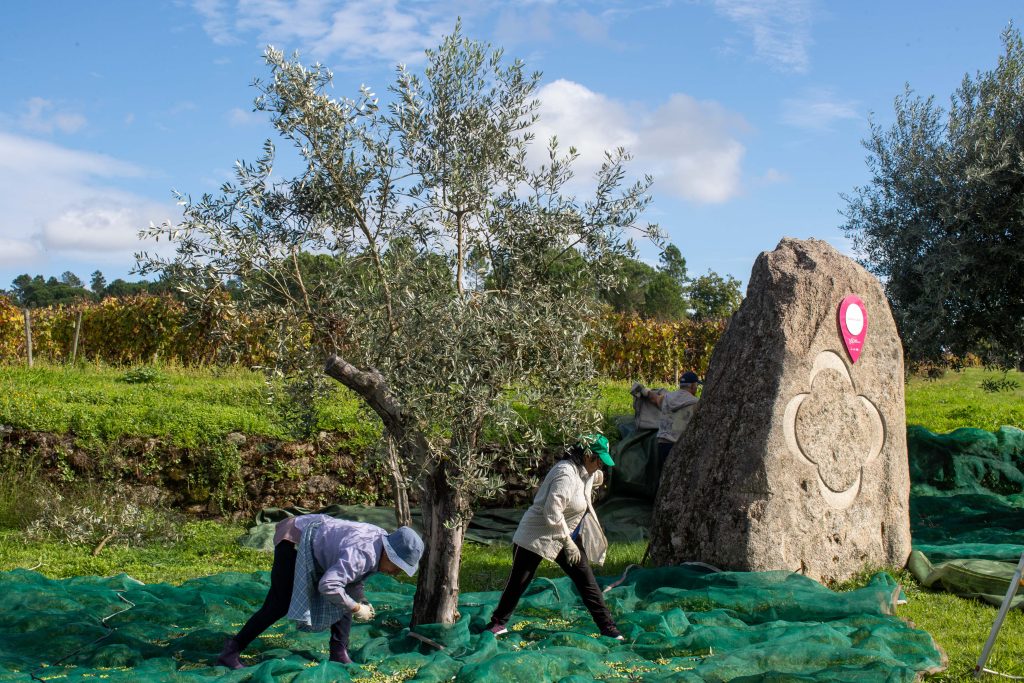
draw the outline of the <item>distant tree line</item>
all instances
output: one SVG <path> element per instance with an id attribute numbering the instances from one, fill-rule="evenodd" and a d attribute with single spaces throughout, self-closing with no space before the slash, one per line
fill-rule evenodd
<path id="1" fill-rule="evenodd" d="M 632 314 L 661 321 L 675 321 L 689 319 L 700 321 L 728 318 L 738 307 L 742 300 L 740 282 L 729 275 L 723 277 L 712 271 L 696 278 L 689 278 L 685 259 L 677 246 L 669 243 L 662 253 L 657 268 L 635 258 L 620 256 L 619 271 L 622 275 L 613 286 L 602 288 L 598 293 L 600 298 L 617 313 Z"/>
<path id="2" fill-rule="evenodd" d="M 145 280 L 129 281 L 118 278 L 108 284 L 101 271 L 97 270 L 92 273 L 88 289 L 78 275 L 66 270 L 60 277 L 21 274 L 12 281 L 10 289 L 6 291 L 0 290 L 0 295 L 5 295 L 17 306 L 25 308 L 41 308 L 56 305 L 65 305 L 83 301 L 99 301 L 107 297 L 123 297 L 141 294 L 164 294 L 172 291 L 170 283 L 164 280 L 150 281 Z"/>
<path id="3" fill-rule="evenodd" d="M 571 258 L 568 267 L 575 270 L 577 277 L 566 279 L 577 286 L 592 289 L 598 298 L 615 312 L 665 322 L 685 320 L 705 321 L 727 318 L 737 309 L 742 300 L 740 282 L 728 274 L 723 277 L 712 271 L 692 279 L 688 275 L 686 261 L 678 247 L 670 243 L 664 250 L 656 267 L 629 256 L 618 256 L 620 275 L 613 284 L 598 284 L 598 278 L 590 277 L 582 257 L 575 264 Z M 0 291 L 19 307 L 34 308 L 142 294 L 173 294 L 174 290 L 170 279 L 128 281 L 118 278 L 108 284 L 102 272 L 97 270 L 92 273 L 88 288 L 76 274 L 66 270 L 59 277 L 23 274 L 15 278 L 7 292 Z M 303 270 L 310 274 L 330 273 L 333 277 L 356 280 L 352 273 L 342 273 L 343 266 L 331 257 L 304 253 L 299 256 Z M 226 291 L 233 297 L 245 296 L 249 288 L 244 282 L 233 280 L 225 284 Z M 485 286 L 498 285 L 501 275 L 493 268 L 477 275 Z"/>

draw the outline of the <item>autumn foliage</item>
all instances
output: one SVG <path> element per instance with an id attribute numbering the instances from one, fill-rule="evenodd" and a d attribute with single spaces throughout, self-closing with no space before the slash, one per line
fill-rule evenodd
<path id="1" fill-rule="evenodd" d="M 272 330 L 261 320 L 226 321 L 218 319 L 214 313 L 189 317 L 183 304 L 167 296 L 140 295 L 122 298 L 108 298 L 102 301 L 32 309 L 33 357 L 51 362 L 68 362 L 71 357 L 77 316 L 82 315 L 77 358 L 119 365 L 159 360 L 187 365 L 239 363 L 251 366 L 269 363 L 277 351 Z M 608 314 L 597 323 L 591 341 L 601 373 L 612 378 L 671 382 L 688 369 L 704 374 L 712 349 L 724 330 L 724 321 L 693 322 L 689 321 L 661 322 L 630 315 Z M 16 362 L 26 360 L 24 311 L 0 296 L 0 362 Z M 243 354 L 228 354 L 227 335 L 245 340 Z"/>
<path id="2" fill-rule="evenodd" d="M 187 365 L 211 364 L 217 362 L 241 362 L 252 366 L 266 362 L 272 353 L 268 330 L 257 321 L 221 321 L 211 314 L 188 317 L 184 305 L 168 296 L 140 295 L 122 298 L 108 298 L 98 303 L 82 303 L 31 309 L 33 358 L 54 362 L 66 362 L 71 359 L 77 319 L 81 315 L 77 358 L 121 365 L 159 360 Z M 0 362 L 13 362 L 27 358 L 24 312 L 4 297 L 0 297 Z M 224 342 L 229 334 L 247 339 L 245 357 L 226 355 Z"/>
<path id="3" fill-rule="evenodd" d="M 683 372 L 692 370 L 703 376 L 709 362 L 712 350 L 725 329 L 726 320 L 696 322 L 687 320 L 666 322 L 619 314 L 608 314 L 597 328 L 594 338 L 594 348 L 598 366 L 606 376 L 621 379 L 639 379 L 648 382 L 665 382 L 674 383 Z"/>

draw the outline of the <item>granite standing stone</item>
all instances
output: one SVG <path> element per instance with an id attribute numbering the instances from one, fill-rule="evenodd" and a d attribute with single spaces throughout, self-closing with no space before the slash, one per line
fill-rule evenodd
<path id="1" fill-rule="evenodd" d="M 864 269 L 823 241 L 785 238 L 773 252 L 762 253 L 754 264 L 745 300 L 713 352 L 700 404 L 667 460 L 662 477 L 653 520 L 651 556 L 660 565 L 699 560 L 729 570 L 794 570 L 823 581 L 846 579 L 866 567 L 903 566 L 911 549 L 908 500 L 910 487 L 906 443 L 902 345 L 880 283 Z M 844 342 L 839 317 L 841 302 L 852 294 L 860 298 L 867 327 L 855 363 Z M 853 314 L 845 321 L 855 329 L 859 323 Z"/>

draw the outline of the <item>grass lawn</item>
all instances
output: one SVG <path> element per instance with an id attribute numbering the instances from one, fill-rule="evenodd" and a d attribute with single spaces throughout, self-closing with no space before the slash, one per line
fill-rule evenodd
<path id="1" fill-rule="evenodd" d="M 262 375 L 242 369 L 157 367 L 146 382 L 129 382 L 132 370 L 91 365 L 71 366 L 40 366 L 30 370 L 22 366 L 0 366 L 0 424 L 53 433 L 73 433 L 81 439 L 109 442 L 124 436 L 162 437 L 177 446 L 194 446 L 218 439 L 231 432 L 285 439 L 290 438 L 287 420 L 268 399 Z M 936 432 L 946 432 L 959 427 L 976 427 L 993 430 L 1004 424 L 1024 428 L 1024 376 L 1015 370 L 1006 376 L 1019 385 L 1011 391 L 987 392 L 982 388 L 983 381 L 1002 379 L 1003 373 L 969 368 L 961 373 L 950 372 L 937 381 L 912 378 L 906 386 L 907 423 L 923 426 Z M 371 445 L 380 434 L 379 422 L 350 391 L 339 386 L 332 396 L 317 406 L 318 427 L 343 433 L 348 439 Z M 598 406 L 606 418 L 633 412 L 628 381 L 600 380 Z M 611 421 L 606 419 L 606 431 L 613 431 Z"/>
<path id="2" fill-rule="evenodd" d="M 1024 374 L 1014 371 L 1007 373 L 1006 379 L 1017 384 L 1015 389 L 995 392 L 985 391 L 982 384 L 987 380 L 1001 380 L 1004 373 L 975 368 L 968 368 L 961 372 L 947 372 L 943 378 L 932 381 L 916 377 L 912 378 L 906 388 L 906 403 L 907 423 L 924 426 L 934 432 L 942 433 L 963 427 L 970 427 L 995 430 L 1004 425 L 1013 426 L 1024 429 Z"/>
<path id="3" fill-rule="evenodd" d="M 220 439 L 232 432 L 287 440 L 291 438 L 288 419 L 270 399 L 263 375 L 241 368 L 194 368 L 166 367 L 121 369 L 87 364 L 74 367 L 42 364 L 32 368 L 0 365 L 0 424 L 41 432 L 74 434 L 81 440 L 109 443 L 123 437 L 162 437 L 175 446 L 192 447 Z M 382 432 L 379 420 L 354 393 L 339 385 L 329 397 L 316 405 L 318 428 L 343 434 L 353 450 L 374 445 Z M 604 380 L 599 383 L 599 408 L 608 417 L 633 412 L 628 382 Z M 129 381 L 142 375 L 147 381 Z"/>
<path id="4" fill-rule="evenodd" d="M 110 440 L 123 436 L 148 436 L 167 437 L 179 446 L 196 445 L 210 436 L 239 431 L 255 435 L 278 436 L 285 432 L 264 404 L 261 381 L 252 372 L 176 369 L 172 372 L 158 371 L 147 383 L 129 383 L 123 370 L 85 365 L 78 368 L 43 366 L 31 370 L 21 367 L 0 367 L 0 384 L 11 388 L 0 396 L 0 422 L 34 430 L 56 433 L 74 433 L 80 437 Z"/>

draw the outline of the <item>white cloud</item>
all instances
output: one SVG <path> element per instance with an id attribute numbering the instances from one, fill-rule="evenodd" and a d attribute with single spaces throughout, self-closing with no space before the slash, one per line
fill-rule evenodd
<path id="1" fill-rule="evenodd" d="M 272 43 L 290 50 L 296 47 L 312 59 L 344 63 L 346 67 L 367 61 L 418 63 L 424 59 L 423 50 L 437 46 L 443 36 L 450 33 L 460 16 L 468 27 L 477 19 L 489 20 L 496 14 L 494 34 L 496 44 L 509 46 L 517 44 L 556 41 L 568 30 L 591 42 L 611 43 L 608 31 L 616 19 L 640 11 L 658 10 L 660 3 L 635 5 L 614 0 L 591 1 L 561 0 L 439 0 L 435 2 L 394 0 L 192 0 L 193 7 L 201 17 L 203 28 L 216 44 L 229 44 L 253 34 L 260 44 Z"/>
<path id="2" fill-rule="evenodd" d="M 768 168 L 759 179 L 759 182 L 763 184 L 774 184 L 787 182 L 791 179 L 787 174 L 776 168 Z"/>
<path id="3" fill-rule="evenodd" d="M 357 0 L 329 3 L 318 0 L 239 0 L 232 2 L 221 0 L 193 0 L 193 6 L 202 18 L 204 31 L 218 44 L 236 43 L 243 34 L 255 33 L 260 42 L 299 47 L 316 59 L 339 57 L 348 62 L 371 60 L 412 63 L 422 61 L 424 49 L 436 46 L 443 35 L 451 31 L 459 12 L 445 3 L 406 3 L 395 0 L 379 0 L 372 2 Z"/>
<path id="4" fill-rule="evenodd" d="M 451 31 L 455 22 L 455 16 L 438 17 L 427 11 L 426 5 L 418 11 L 411 10 L 416 5 L 406 5 L 399 9 L 397 0 L 385 0 L 377 3 L 353 2 L 332 14 L 330 30 L 313 44 L 318 53 L 329 54 L 340 54 L 344 57 L 356 60 L 368 58 L 413 63 L 422 61 L 424 50 L 438 45 L 443 35 Z"/>
<path id="5" fill-rule="evenodd" d="M 642 133 L 642 143 L 637 152 L 639 161 L 650 160 L 650 167 L 659 187 L 690 200 L 708 203 L 725 202 L 740 191 L 741 166 L 745 148 L 734 136 L 734 132 L 745 130 L 747 126 L 743 118 L 712 101 L 699 101 L 685 94 L 673 94 L 668 101 L 654 112 Z"/>
<path id="6" fill-rule="evenodd" d="M 48 251 L 102 252 L 114 251 L 129 252 L 140 247 L 136 233 L 153 219 L 152 210 L 161 210 L 147 202 L 117 201 L 109 196 L 94 203 L 86 202 L 65 209 L 45 222 L 37 236 L 41 246 Z"/>
<path id="7" fill-rule="evenodd" d="M 17 265 L 32 261 L 38 254 L 38 249 L 31 241 L 15 239 L 0 236 L 0 266 Z"/>
<path id="8" fill-rule="evenodd" d="M 24 111 L 19 119 L 19 123 L 22 128 L 31 132 L 48 134 L 58 131 L 65 133 L 73 133 L 81 129 L 86 123 L 85 117 L 77 113 L 55 110 L 55 104 L 51 101 L 38 97 L 32 97 L 25 104 Z"/>
<path id="9" fill-rule="evenodd" d="M 566 153 L 571 145 L 581 154 L 576 165 L 577 175 L 590 175 L 599 168 L 604 158 L 604 151 L 622 146 L 634 151 L 638 141 L 635 125 L 624 105 L 572 81 L 560 79 L 541 87 L 536 95 L 541 102 L 540 117 L 532 129 L 537 137 L 531 151 L 531 159 L 536 163 L 546 162 L 546 143 L 553 135 L 558 138 L 561 152 Z"/>
<path id="10" fill-rule="evenodd" d="M 795 127 L 819 130 L 830 130 L 833 123 L 842 120 L 857 119 L 861 118 L 858 108 L 859 103 L 853 100 L 840 100 L 831 89 L 820 88 L 806 90 L 801 97 L 785 99 L 782 103 L 782 121 Z"/>
<path id="11" fill-rule="evenodd" d="M 573 145 L 581 153 L 576 168 L 578 178 L 591 177 L 603 160 L 605 151 L 621 146 L 634 153 L 630 168 L 639 174 L 650 173 L 655 177 L 655 190 L 702 203 L 717 203 L 726 201 L 739 193 L 745 148 L 735 135 L 748 127 L 743 118 L 712 101 L 700 101 L 684 94 L 674 94 L 653 112 L 634 104 L 626 105 L 571 81 L 559 80 L 541 87 L 538 95 L 541 100 L 540 120 L 536 126 L 537 141 L 531 150 L 531 162 L 541 163 L 545 140 L 557 134 L 562 151 Z"/>
<path id="12" fill-rule="evenodd" d="M 752 39 L 755 53 L 758 57 L 783 69 L 802 73 L 807 71 L 809 64 L 808 48 L 811 43 L 812 0 L 714 0 L 714 6 L 719 13 L 738 24 Z"/>
<path id="13" fill-rule="evenodd" d="M 226 116 L 228 123 L 232 126 L 244 126 L 256 124 L 262 122 L 263 118 L 255 112 L 235 107 L 230 110 Z"/>
<path id="14" fill-rule="evenodd" d="M 0 206 L 5 207 L 0 217 L 0 262 L 10 264 L 16 261 L 26 269 L 40 269 L 47 261 L 62 262 L 73 256 L 86 256 L 96 263 L 116 263 L 126 266 L 134 263 L 133 253 L 144 247 L 137 237 L 138 230 L 147 224 L 175 218 L 181 214 L 172 204 L 155 202 L 115 187 L 122 179 L 143 176 L 144 170 L 135 165 L 105 155 L 68 149 L 48 142 L 0 132 Z"/>
<path id="15" fill-rule="evenodd" d="M 203 19 L 203 28 L 216 44 L 225 45 L 233 44 L 238 42 L 237 38 L 233 35 L 231 22 L 228 16 L 227 3 L 223 0 L 193 0 L 193 6 Z"/>
<path id="16" fill-rule="evenodd" d="M 0 184 L 0 189 L 12 182 L 16 182 L 19 174 L 25 177 L 31 176 L 33 181 L 45 178 L 45 174 L 52 173 L 57 184 L 67 178 L 79 178 L 88 176 L 107 177 L 142 176 L 143 170 L 133 164 L 100 154 L 76 151 L 47 142 L 0 132 L 0 173 L 10 177 Z"/>

